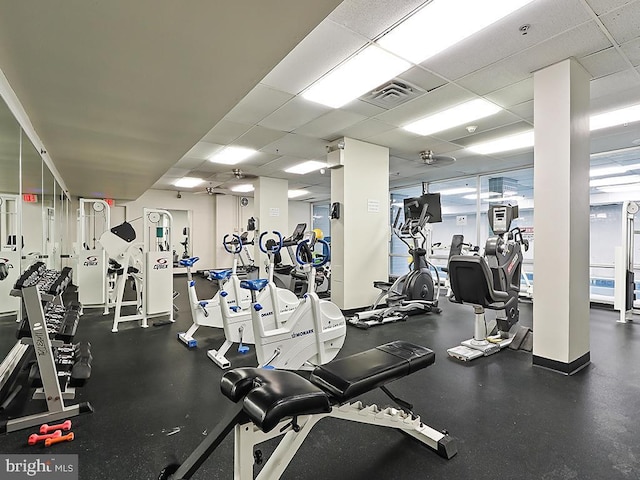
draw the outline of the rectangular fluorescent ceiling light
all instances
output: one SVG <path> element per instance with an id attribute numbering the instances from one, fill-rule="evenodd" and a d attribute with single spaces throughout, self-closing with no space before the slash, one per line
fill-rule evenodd
<path id="1" fill-rule="evenodd" d="M 418 64 L 456 44 L 533 1 L 533 0 L 433 0 L 377 41 L 379 45 L 393 53 L 414 63 Z"/>
<path id="2" fill-rule="evenodd" d="M 636 183 L 640 182 L 640 175 L 623 175 L 625 176 L 610 177 L 593 180 L 590 181 L 590 187 L 597 187 L 619 185 L 627 184 Z"/>
<path id="3" fill-rule="evenodd" d="M 436 113 L 407 125 L 403 127 L 406 130 L 421 135 L 428 135 L 449 129 L 456 126 L 468 124 L 468 123 L 494 114 L 502 110 L 500 107 L 484 99 L 479 98 Z"/>
<path id="4" fill-rule="evenodd" d="M 640 192 L 640 185 L 636 184 L 627 184 L 625 185 L 608 186 L 598 187 L 597 190 L 604 193 L 617 193 Z"/>
<path id="5" fill-rule="evenodd" d="M 256 150 L 250 148 L 234 146 L 229 146 L 209 157 L 209 161 L 222 164 L 230 165 L 234 165 L 242 161 L 256 153 Z"/>
<path id="6" fill-rule="evenodd" d="M 242 185 L 237 185 L 232 187 L 230 190 L 234 192 L 238 192 L 245 193 L 254 191 L 254 186 L 251 184 L 240 184 Z"/>
<path id="7" fill-rule="evenodd" d="M 590 130 L 593 131 L 618 125 L 622 125 L 635 122 L 640 121 L 640 104 L 592 116 L 590 119 Z"/>
<path id="8" fill-rule="evenodd" d="M 298 174 L 305 174 L 322 169 L 322 168 L 326 168 L 326 163 L 318 161 L 312 160 L 311 161 L 307 161 L 296 165 L 285 170 L 285 172 L 289 173 Z"/>
<path id="9" fill-rule="evenodd" d="M 293 198 L 297 198 L 308 194 L 309 192 L 306 190 L 288 190 L 288 198 L 293 199 Z"/>
<path id="10" fill-rule="evenodd" d="M 438 193 L 441 195 L 454 195 L 467 194 L 476 192 L 476 188 L 466 187 L 458 187 L 460 188 L 455 188 L 447 189 L 431 193 Z"/>
<path id="11" fill-rule="evenodd" d="M 302 94 L 305 99 L 334 108 L 338 108 L 366 93 L 410 68 L 411 64 L 374 45 L 369 45 L 345 61 L 316 82 Z"/>
<path id="12" fill-rule="evenodd" d="M 519 134 L 503 137 L 497 139 L 468 146 L 466 149 L 475 153 L 484 154 L 490 154 L 513 150 L 531 147 L 534 145 L 534 134 L 533 129 Z"/>
<path id="13" fill-rule="evenodd" d="M 486 199 L 492 197 L 498 196 L 501 195 L 497 192 L 483 192 L 479 195 L 481 199 Z M 476 194 L 469 194 L 471 195 L 466 195 L 461 198 L 472 200 L 474 200 L 477 198 Z"/>
<path id="14" fill-rule="evenodd" d="M 204 181 L 203 179 L 192 177 L 184 177 L 180 179 L 179 179 L 172 184 L 175 186 L 181 188 L 192 188 L 197 186 L 203 183 Z"/>

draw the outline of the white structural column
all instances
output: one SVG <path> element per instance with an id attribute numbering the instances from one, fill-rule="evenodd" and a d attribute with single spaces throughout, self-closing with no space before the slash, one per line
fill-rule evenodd
<path id="1" fill-rule="evenodd" d="M 589 327 L 589 150 L 589 74 L 573 59 L 568 59 L 534 73 L 535 152 L 534 157 L 534 230 L 535 234 L 534 267 L 535 296 L 533 314 L 534 345 L 533 350 L 533 364 L 568 374 L 576 372 L 590 362 Z"/>
<path id="2" fill-rule="evenodd" d="M 388 280 L 389 204 L 389 149 L 349 138 L 344 138 L 334 145 L 335 150 L 328 155 L 328 162 L 331 167 L 331 202 L 339 204 L 339 218 L 331 221 L 331 300 L 343 310 L 364 307 L 372 304 L 379 291 L 373 287 L 373 281 Z M 334 168 L 338 163 L 343 166 Z M 340 144 L 344 148 L 336 148 Z"/>
<path id="3" fill-rule="evenodd" d="M 257 221 L 257 240 L 262 233 L 267 232 L 277 231 L 281 233 L 283 238 L 289 235 L 288 230 L 288 180 L 265 177 L 259 177 L 254 183 L 254 210 Z M 264 259 L 268 258 L 259 250 L 258 241 L 255 241 L 255 259 L 260 268 L 260 278 L 267 278 Z"/>

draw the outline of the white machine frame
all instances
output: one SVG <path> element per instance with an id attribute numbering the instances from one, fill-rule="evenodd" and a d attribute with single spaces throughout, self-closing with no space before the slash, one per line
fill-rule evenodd
<path id="1" fill-rule="evenodd" d="M 113 282 L 108 281 L 108 259 L 104 247 L 97 240 L 104 232 L 109 230 L 111 223 L 110 205 L 102 199 L 86 199 L 82 198 L 79 200 L 77 242 L 77 259 L 75 268 L 76 280 L 78 287 L 78 299 L 82 304 L 84 308 L 103 308 L 103 314 L 108 314 L 110 306 L 113 306 L 114 299 L 109 287 L 114 287 Z M 97 231 L 96 221 L 99 216 L 102 220 L 102 231 Z M 92 235 L 94 241 L 92 246 L 89 240 Z"/>
<path id="2" fill-rule="evenodd" d="M 20 316 L 21 311 L 19 298 L 11 297 L 10 293 L 21 272 L 21 259 L 22 251 L 20 225 L 19 219 L 20 217 L 21 201 L 19 195 L 5 194 L 0 194 L 0 262 L 7 263 L 8 275 L 3 281 L 0 281 L 0 316 L 15 315 Z M 15 235 L 17 245 L 10 245 L 8 241 L 10 235 Z"/>
<path id="3" fill-rule="evenodd" d="M 633 315 L 640 315 L 640 307 L 636 305 L 634 267 L 635 236 L 640 234 L 640 230 L 635 230 L 635 217 L 640 209 L 640 203 L 628 200 L 623 203 L 622 210 L 622 243 L 620 247 L 616 247 L 615 251 L 614 296 L 614 309 L 619 311 L 620 315 L 617 323 L 627 323 L 634 320 Z"/>
<path id="4" fill-rule="evenodd" d="M 172 217 L 170 212 L 161 209 L 143 208 L 143 242 L 127 244 L 124 240 L 120 243 L 125 244 L 120 251 L 109 252 L 126 270 L 117 284 L 117 297 L 112 332 L 117 333 L 120 322 L 139 321 L 142 328 L 148 328 L 148 319 L 167 315 L 170 322 L 174 322 L 173 291 L 173 255 L 169 248 L 163 251 L 158 249 L 158 244 L 153 241 L 157 238 L 150 233 L 152 229 L 163 228 L 163 234 L 169 238 L 165 242 L 171 246 L 171 233 Z M 136 301 L 123 301 L 126 281 L 128 275 L 132 277 L 136 285 Z M 136 305 L 136 314 L 122 315 L 122 306 Z M 137 268 L 139 272 L 129 274 L 127 269 L 131 266 Z M 107 232 L 111 237 L 115 237 L 111 232 Z M 105 247 L 108 252 L 110 247 Z"/>

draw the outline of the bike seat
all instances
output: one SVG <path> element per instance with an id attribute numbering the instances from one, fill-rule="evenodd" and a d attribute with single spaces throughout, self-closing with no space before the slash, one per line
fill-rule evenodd
<path id="1" fill-rule="evenodd" d="M 268 279 L 253 279 L 251 280 L 244 280 L 240 282 L 240 287 L 246 289 L 256 291 L 262 290 L 268 283 Z"/>
<path id="2" fill-rule="evenodd" d="M 181 266 L 188 267 L 192 267 L 199 259 L 199 257 L 193 257 L 191 258 L 180 259 L 179 261 L 179 265 Z"/>
<path id="3" fill-rule="evenodd" d="M 233 270 L 229 269 L 218 269 L 216 270 L 210 270 L 209 273 L 209 277 L 210 279 L 219 280 L 223 280 L 228 279 L 231 275 Z"/>

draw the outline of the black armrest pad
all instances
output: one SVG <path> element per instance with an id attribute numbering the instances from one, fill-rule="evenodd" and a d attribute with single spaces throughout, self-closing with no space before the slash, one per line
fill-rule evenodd
<path id="1" fill-rule="evenodd" d="M 350 399 L 433 364 L 435 360 L 435 353 L 424 347 L 401 341 L 396 341 L 317 367 L 313 372 L 310 378 L 312 382 L 330 393 L 336 402 L 341 403 Z"/>

